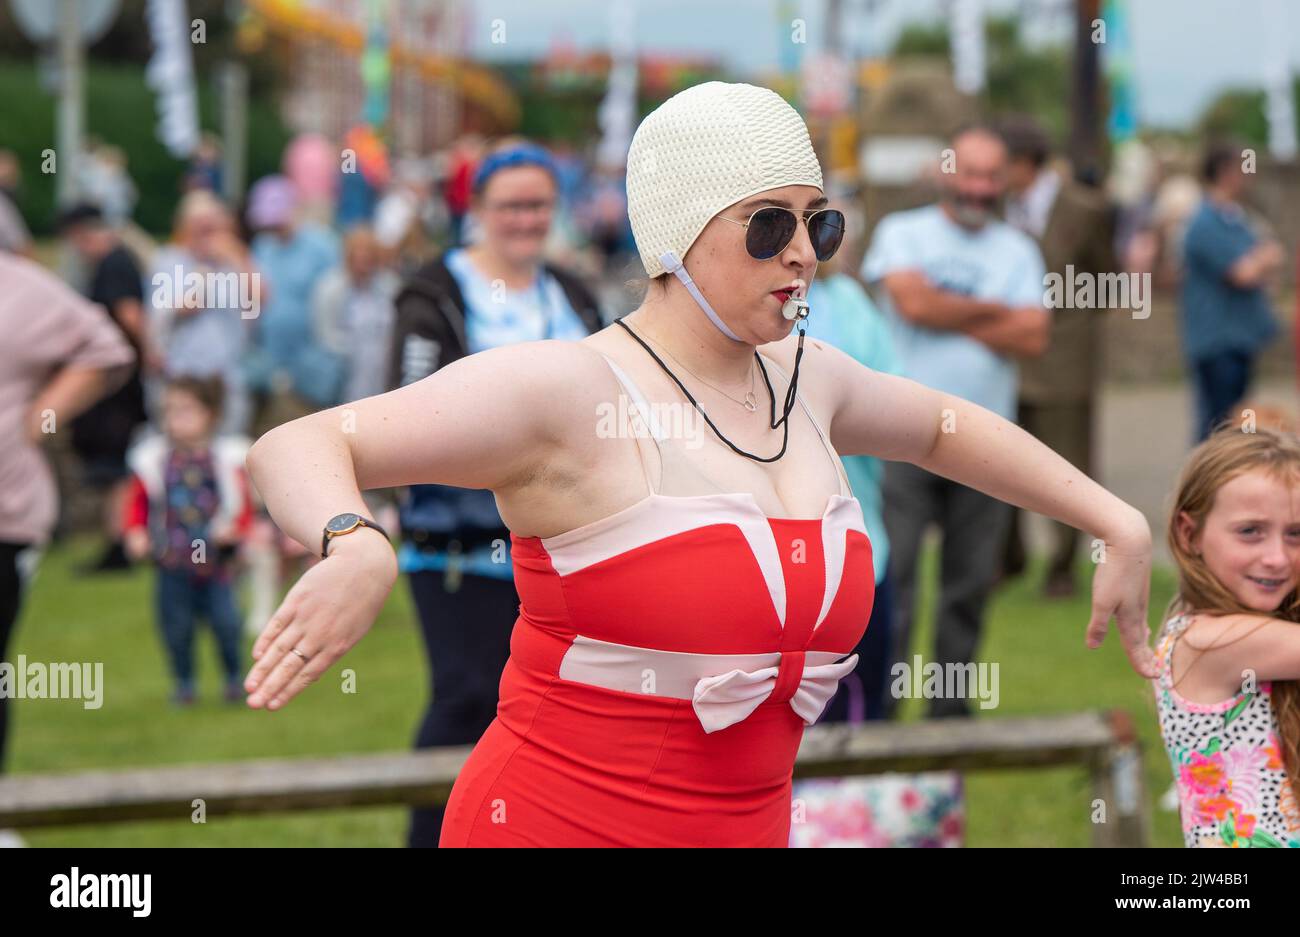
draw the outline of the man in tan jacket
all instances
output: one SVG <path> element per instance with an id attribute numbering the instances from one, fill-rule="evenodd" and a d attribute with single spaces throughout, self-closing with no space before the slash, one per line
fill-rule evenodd
<path id="1" fill-rule="evenodd" d="M 1031 118 L 1019 117 L 1006 120 L 1000 128 L 1009 152 L 1007 221 L 1036 239 L 1043 255 L 1047 272 L 1063 277 L 1094 276 L 1114 270 L 1112 214 L 1102 194 L 1074 182 L 1048 164 L 1050 145 L 1046 132 Z M 1020 361 L 1019 422 L 1024 428 L 1085 473 L 1092 474 L 1094 398 L 1099 375 L 1101 308 L 1056 308 L 1053 315 L 1048 350 L 1041 356 Z M 1078 541 L 1076 530 L 1053 522 L 1053 539 L 1044 591 L 1048 597 L 1068 596 L 1076 591 L 1074 567 Z M 1016 575 L 1025 568 L 1025 550 L 1020 527 L 1021 511 L 1017 510 L 1009 531 L 1004 561 L 1004 575 Z"/>

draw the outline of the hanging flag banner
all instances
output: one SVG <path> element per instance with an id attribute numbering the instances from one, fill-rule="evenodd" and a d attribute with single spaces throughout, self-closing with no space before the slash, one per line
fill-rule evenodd
<path id="1" fill-rule="evenodd" d="M 795 3 L 790 0 L 778 0 L 776 7 L 776 17 L 778 52 L 778 69 L 783 76 L 790 78 L 797 76 L 805 47 L 808 41 L 806 22 L 796 16 L 798 11 Z"/>
<path id="2" fill-rule="evenodd" d="M 637 93 L 638 73 L 635 46 L 635 0 L 618 0 L 610 8 L 610 33 L 611 66 L 606 94 L 599 108 L 598 119 L 602 134 L 595 159 L 600 166 L 619 167 L 624 166 L 637 119 Z"/>
<path id="3" fill-rule="evenodd" d="M 986 65 L 983 0 L 957 0 L 953 13 L 951 33 L 951 43 L 954 82 L 959 91 L 969 95 L 979 94 L 985 87 Z"/>
<path id="4" fill-rule="evenodd" d="M 387 26 L 388 4 L 382 0 L 370 0 L 366 8 L 366 39 L 360 62 L 360 72 L 366 93 L 362 114 L 362 121 L 374 127 L 381 127 L 388 118 L 392 72 L 389 34 Z"/>
<path id="5" fill-rule="evenodd" d="M 198 144 L 199 134 L 197 103 L 189 32 L 190 24 L 184 0 L 147 0 L 146 14 L 154 49 L 146 70 L 146 83 L 156 93 L 159 119 L 158 137 L 172 155 L 179 158 L 189 156 Z"/>
<path id="6" fill-rule="evenodd" d="M 800 101 L 804 110 L 817 117 L 830 117 L 848 112 L 852 103 L 853 75 L 849 62 L 836 54 L 822 51 L 809 53 L 802 61 L 800 75 Z"/>
<path id="7" fill-rule="evenodd" d="M 1291 36 L 1287 22 L 1287 10 L 1284 0 L 1270 0 L 1265 11 L 1268 27 L 1268 49 L 1265 59 L 1266 116 L 1268 121 L 1270 154 L 1277 160 L 1288 163 L 1297 156 L 1297 134 L 1292 72 L 1289 57 L 1288 41 Z"/>
<path id="8" fill-rule="evenodd" d="M 1136 88 L 1132 47 L 1128 17 L 1127 0 L 1107 0 L 1103 10 L 1104 40 L 1101 44 L 1101 53 L 1108 91 L 1109 107 L 1107 118 L 1108 135 L 1113 144 L 1120 144 L 1135 138 L 1137 130 Z"/>

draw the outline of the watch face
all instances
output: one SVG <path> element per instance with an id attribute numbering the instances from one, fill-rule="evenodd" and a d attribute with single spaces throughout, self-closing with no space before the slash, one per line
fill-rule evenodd
<path id="1" fill-rule="evenodd" d="M 358 515 L 351 513 L 344 513 L 336 516 L 329 521 L 326 526 L 326 530 L 332 533 L 343 533 L 352 529 L 357 526 L 360 520 Z"/>

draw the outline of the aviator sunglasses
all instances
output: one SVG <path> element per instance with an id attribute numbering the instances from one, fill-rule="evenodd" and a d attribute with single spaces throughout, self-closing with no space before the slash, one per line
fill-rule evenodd
<path id="1" fill-rule="evenodd" d="M 745 222 L 719 216 L 723 220 L 746 228 L 746 248 L 751 257 L 762 261 L 774 257 L 787 247 L 793 238 L 799 222 L 799 213 L 807 211 L 769 205 L 753 212 Z M 809 212 L 803 219 L 808 229 L 809 237 L 818 261 L 828 261 L 838 250 L 845 234 L 845 217 L 840 210 L 821 208 Z"/>

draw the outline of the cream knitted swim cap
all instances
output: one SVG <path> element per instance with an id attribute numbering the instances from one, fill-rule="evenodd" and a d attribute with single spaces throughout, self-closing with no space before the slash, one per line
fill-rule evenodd
<path id="1" fill-rule="evenodd" d="M 666 271 L 659 257 L 672 250 L 681 261 L 709 220 L 724 209 L 761 191 L 800 183 L 822 189 L 822 172 L 805 124 L 798 112 L 774 91 L 748 84 L 711 81 L 688 88 L 671 97 L 646 117 L 635 133 L 628 153 L 626 182 L 629 218 L 645 271 L 653 278 Z"/>

